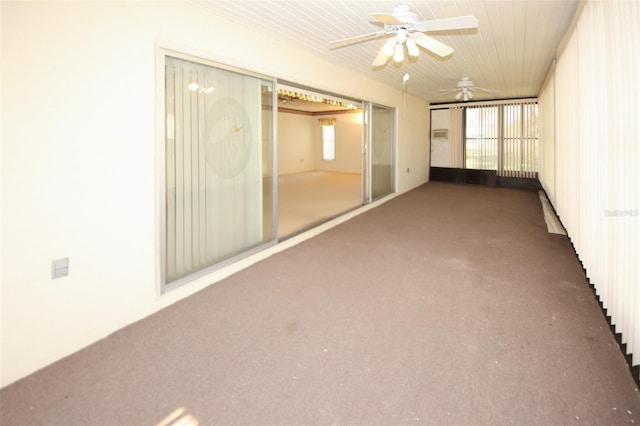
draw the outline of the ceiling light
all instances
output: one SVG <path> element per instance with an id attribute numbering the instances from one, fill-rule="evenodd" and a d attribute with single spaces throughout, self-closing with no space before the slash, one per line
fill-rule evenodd
<path id="1" fill-rule="evenodd" d="M 190 91 L 196 91 L 199 87 L 199 85 L 198 84 L 194 82 L 195 83 L 191 83 L 187 86 Z"/>
<path id="2" fill-rule="evenodd" d="M 462 99 L 464 101 L 468 101 L 472 99 L 473 99 L 474 95 L 472 91 L 467 87 L 462 87 L 460 91 L 456 94 L 455 99 L 458 100 Z"/>
<path id="3" fill-rule="evenodd" d="M 409 37 L 406 41 L 407 50 L 409 55 L 415 57 L 419 56 L 419 50 L 414 40 L 410 38 Z"/>
<path id="4" fill-rule="evenodd" d="M 408 32 L 406 29 L 402 28 L 401 28 L 397 30 L 395 38 L 397 39 L 398 43 L 402 43 L 406 40 L 408 36 Z"/>
<path id="5" fill-rule="evenodd" d="M 392 39 L 387 40 L 384 45 L 382 49 L 386 57 L 390 57 L 394 52 L 394 47 L 396 44 L 396 39 L 394 38 L 390 38 Z"/>
<path id="6" fill-rule="evenodd" d="M 399 43 L 397 44 L 396 44 L 393 56 L 393 60 L 398 63 L 402 62 L 404 59 L 403 45 Z"/>

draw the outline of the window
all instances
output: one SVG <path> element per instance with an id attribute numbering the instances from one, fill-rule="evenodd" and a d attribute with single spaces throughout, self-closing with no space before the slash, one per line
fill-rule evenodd
<path id="1" fill-rule="evenodd" d="M 538 169 L 538 107 L 536 102 L 516 102 L 496 105 L 470 106 L 465 108 L 464 132 L 465 154 L 465 168 L 470 169 L 496 170 L 499 176 L 536 178 Z"/>
<path id="2" fill-rule="evenodd" d="M 331 161 L 335 159 L 335 118 L 319 118 L 318 122 L 322 129 L 322 156 L 324 161 Z"/>
<path id="3" fill-rule="evenodd" d="M 468 169 L 497 170 L 498 146 L 498 106 L 484 107 L 472 107 L 466 108 L 465 133 L 465 167 Z"/>
<path id="4" fill-rule="evenodd" d="M 323 156 L 323 160 L 327 161 L 331 161 L 335 159 L 335 129 L 334 125 L 322 125 L 322 140 Z"/>
<path id="5" fill-rule="evenodd" d="M 500 171 L 500 176 L 523 177 L 534 177 L 538 169 L 538 127 L 537 123 L 538 111 L 538 107 L 536 103 L 524 103 L 522 104 L 511 104 L 503 106 L 503 147 L 502 160 Z"/>

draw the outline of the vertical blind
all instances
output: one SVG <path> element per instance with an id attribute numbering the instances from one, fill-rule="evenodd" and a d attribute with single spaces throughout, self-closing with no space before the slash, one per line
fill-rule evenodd
<path id="1" fill-rule="evenodd" d="M 263 117 L 263 85 L 260 79 L 206 65 L 167 56 L 165 60 L 165 200 L 164 283 L 170 283 L 242 252 L 272 237 L 272 232 L 263 232 L 263 218 L 269 215 L 264 206 L 272 206 L 262 198 L 272 196 L 263 192 L 263 181 L 270 171 L 263 168 L 271 154 L 269 144 L 264 144 L 263 137 L 270 137 L 264 134 L 262 121 Z"/>
<path id="2" fill-rule="evenodd" d="M 465 108 L 465 167 L 471 169 L 496 170 L 499 176 L 533 178 L 537 177 L 538 165 L 538 107 L 535 101 L 523 102 L 519 101 L 511 103 L 501 103 L 497 105 L 470 106 Z"/>
<path id="3" fill-rule="evenodd" d="M 638 267 L 640 236 L 640 143 L 640 124 L 640 86 L 637 81 L 640 71 L 640 57 L 637 53 L 640 22 L 640 3 L 587 1 L 574 28 L 568 35 L 569 39 L 559 56 L 552 78 L 548 78 L 539 97 L 541 112 L 545 119 L 541 145 L 545 164 L 541 169 L 541 180 L 573 244 L 584 269 L 628 354 L 632 354 L 632 365 L 640 365 L 640 271 Z M 552 123 L 555 131 L 547 130 Z"/>
<path id="4" fill-rule="evenodd" d="M 465 168 L 472 169 L 497 170 L 498 164 L 499 106 L 479 106 L 477 107 L 467 107 L 465 113 L 466 117 L 465 124 Z"/>
<path id="5" fill-rule="evenodd" d="M 544 88 L 539 95 L 538 99 L 539 111 L 539 179 L 542 185 L 547 191 L 547 195 L 552 203 L 554 202 L 555 188 L 555 123 L 554 119 L 555 97 L 555 76 L 552 71 L 545 82 Z"/>
<path id="6" fill-rule="evenodd" d="M 450 124 L 451 130 L 449 134 L 451 150 L 450 151 L 451 159 L 450 163 L 452 168 L 464 168 L 464 131 L 463 133 L 464 125 L 464 109 L 459 106 L 452 106 L 450 109 Z"/>
<path id="7" fill-rule="evenodd" d="M 499 176 L 535 178 L 538 170 L 538 114 L 536 101 L 525 103 L 507 104 L 502 106 L 502 153 L 498 171 Z"/>

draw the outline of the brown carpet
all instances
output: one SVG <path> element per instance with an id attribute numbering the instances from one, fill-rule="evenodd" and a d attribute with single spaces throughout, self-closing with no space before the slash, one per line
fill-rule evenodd
<path id="1" fill-rule="evenodd" d="M 283 251 L 0 391 L 1 425 L 194 425 L 198 424 L 253 425 L 349 424 L 358 425 L 557 425 L 576 424 L 609 425 L 640 423 L 640 394 L 566 236 L 548 233 L 537 191 L 476 187 L 429 182 L 293 248 Z"/>

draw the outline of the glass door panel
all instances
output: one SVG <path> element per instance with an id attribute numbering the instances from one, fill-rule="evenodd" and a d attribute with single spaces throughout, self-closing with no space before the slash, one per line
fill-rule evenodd
<path id="1" fill-rule="evenodd" d="M 273 81 L 189 60 L 165 56 L 165 190 L 163 280 L 164 287 L 205 269 L 275 239 L 273 168 Z"/>
<path id="2" fill-rule="evenodd" d="M 391 108 L 370 104 L 369 147 L 368 154 L 370 185 L 370 201 L 378 199 L 395 191 L 394 138 L 394 110 Z"/>

